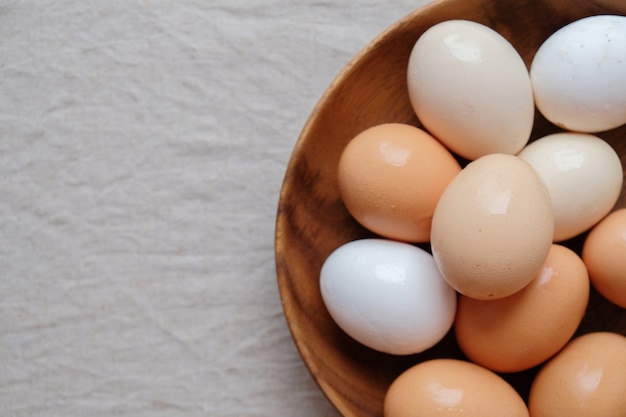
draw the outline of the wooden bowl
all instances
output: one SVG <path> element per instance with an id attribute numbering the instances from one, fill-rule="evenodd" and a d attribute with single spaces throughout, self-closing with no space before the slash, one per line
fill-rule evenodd
<path id="1" fill-rule="evenodd" d="M 406 84 L 406 70 L 409 54 L 416 40 L 429 27 L 444 20 L 468 19 L 490 26 L 510 41 L 529 65 L 539 45 L 552 33 L 569 22 L 594 14 L 626 14 L 626 3 L 622 0 L 440 0 L 419 9 L 397 22 L 374 40 L 352 60 L 329 87 L 313 111 L 298 140 L 285 175 L 277 216 L 275 248 L 278 284 L 286 318 L 299 352 L 318 385 L 338 411 L 345 416 L 381 416 L 384 396 L 389 385 L 403 370 L 425 359 L 439 357 L 463 358 L 451 332 L 436 346 L 418 355 L 394 356 L 373 351 L 353 340 L 337 327 L 324 306 L 319 289 L 319 275 L 322 264 L 332 251 L 347 241 L 374 236 L 354 221 L 342 203 L 337 182 L 337 164 L 342 150 L 356 134 L 371 126 L 386 122 L 402 122 L 421 126 L 409 103 Z M 579 334 L 595 330 L 609 330 L 626 335 L 626 311 L 611 304 L 592 290 L 588 311 L 579 330 Z M 616 149 L 626 167 L 626 125 L 600 135 Z M 523 372 L 503 375 L 526 400 L 535 369 Z M 531 140 L 559 130 L 537 113 Z M 567 242 L 568 246 L 579 252 L 584 235 Z M 626 207 L 626 194 L 623 190 L 616 207 Z"/>

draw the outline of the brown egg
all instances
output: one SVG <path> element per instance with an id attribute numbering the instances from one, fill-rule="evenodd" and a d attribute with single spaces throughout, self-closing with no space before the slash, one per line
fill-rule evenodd
<path id="1" fill-rule="evenodd" d="M 411 125 L 396 123 L 389 123 L 375 126 L 363 131 L 348 143 L 341 156 L 338 169 L 338 181 L 342 198 L 348 210 L 356 220 L 368 229 L 384 237 L 411 242 L 425 242 L 429 240 L 433 212 L 441 194 L 450 181 L 460 172 L 461 168 L 459 164 L 445 147 L 425 131 Z"/>
<path id="2" fill-rule="evenodd" d="M 626 308 L 626 209 L 619 209 L 607 216 L 590 231 L 583 245 L 582 258 L 588 269 L 592 285 L 607 299 L 623 308 Z"/>
<path id="3" fill-rule="evenodd" d="M 554 218 L 551 201 L 546 187 L 534 169 L 527 163 L 515 156 L 503 154 L 491 154 L 477 159 L 467 165 L 452 181 L 442 195 L 433 215 L 431 235 L 431 246 L 434 257 L 444 277 L 452 287 L 462 294 L 479 299 L 495 299 L 509 296 L 526 286 L 540 269 L 547 256 L 553 240 Z"/>
<path id="4" fill-rule="evenodd" d="M 579 256 L 571 250 L 563 246 L 553 244 L 542 268 L 529 285 L 513 295 L 496 300 L 477 300 L 462 295 L 459 299 L 455 327 L 456 338 L 462 351 L 474 362 L 498 372 L 515 372 L 525 370 L 540 364 L 556 354 L 573 336 L 584 315 L 589 297 L 589 281 L 586 268 Z"/>
<path id="5" fill-rule="evenodd" d="M 444 417 L 451 416 L 478 417 L 529 417 L 528 410 L 522 398 L 506 381 L 496 374 L 478 365 L 466 361 L 451 359 L 435 359 L 419 363 L 402 373 L 389 387 L 384 400 L 384 417 Z"/>
<path id="6" fill-rule="evenodd" d="M 584 335 L 572 341 L 540 370 L 531 387 L 529 400 L 530 417 L 626 417 L 626 337 L 614 333 L 598 332 Z"/>

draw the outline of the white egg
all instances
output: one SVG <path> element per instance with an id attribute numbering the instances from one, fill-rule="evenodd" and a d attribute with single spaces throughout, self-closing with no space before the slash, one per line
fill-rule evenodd
<path id="1" fill-rule="evenodd" d="M 563 132 L 546 136 L 533 142 L 520 152 L 518 156 L 533 166 L 546 185 L 552 202 L 555 224 L 554 241 L 561 241 L 574 237 L 590 228 L 610 212 L 620 195 L 623 179 L 623 170 L 619 157 L 614 150 L 607 142 L 596 136 L 584 133 Z"/>
<path id="2" fill-rule="evenodd" d="M 626 16 L 597 15 L 578 20 L 563 27 L 554 33 L 540 46 L 532 62 L 530 73 L 537 108 L 551 122 L 568 130 L 583 132 L 599 132 L 620 126 L 626 122 Z"/>
<path id="3" fill-rule="evenodd" d="M 335 322 L 351 337 L 370 348 L 383 352 L 398 355 L 419 353 L 433 346 L 443 338 L 451 328 L 456 310 L 456 293 L 445 281 L 440 274 L 432 256 L 428 252 L 410 244 L 384 239 L 361 239 L 344 244 L 335 250 L 324 262 L 320 275 L 320 287 L 324 303 Z"/>
<path id="4" fill-rule="evenodd" d="M 477 22 L 462 20 L 448 20 L 435 25 L 422 34 L 416 42 L 410 55 L 407 72 L 407 84 L 409 96 L 415 113 L 428 131 L 458 155 L 471 160 L 492 153 L 517 154 L 529 140 L 535 112 L 529 73 L 520 55 L 504 37 L 494 30 Z"/>

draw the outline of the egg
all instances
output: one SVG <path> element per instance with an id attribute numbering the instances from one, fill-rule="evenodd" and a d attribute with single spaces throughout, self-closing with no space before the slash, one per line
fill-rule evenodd
<path id="1" fill-rule="evenodd" d="M 529 412 L 522 398 L 505 380 L 496 374 L 478 365 L 465 361 L 453 359 L 432 359 L 413 366 L 398 376 L 390 386 L 385 396 L 383 407 L 385 417 L 450 417 L 454 416 L 475 417 L 529 417 Z"/>
<path id="2" fill-rule="evenodd" d="M 563 132 L 545 136 L 529 144 L 518 155 L 535 169 L 546 184 L 553 205 L 555 222 L 554 237 L 555 242 L 567 240 L 589 229 L 606 215 L 614 206 L 620 194 L 623 181 L 623 169 L 618 155 L 608 143 L 595 135 L 569 132 Z"/>
<path id="3" fill-rule="evenodd" d="M 582 252 L 582 258 L 588 269 L 591 281 L 596 290 L 607 299 L 623 308 L 626 308 L 626 209 L 622 208 L 611 213 L 593 228 L 584 241 Z"/>
<path id="4" fill-rule="evenodd" d="M 449 20 L 434 25 L 424 32 L 417 40 L 410 55 L 407 71 L 407 83 L 410 101 L 415 113 L 428 131 L 455 153 L 470 160 L 492 153 L 516 154 L 528 142 L 533 124 L 535 110 L 529 73 L 520 55 L 504 37 L 489 27 L 476 22 L 464 20 Z"/>
<path id="5" fill-rule="evenodd" d="M 324 262 L 320 275 L 320 286 L 323 302 L 334 321 L 350 336 L 359 342 L 375 350 L 396 355 L 419 353 L 433 346 L 443 338 L 451 328 L 456 310 L 456 293 L 441 276 L 431 255 L 424 250 L 408 243 L 375 238 L 351 241 L 334 250 Z"/>
<path id="6" fill-rule="evenodd" d="M 541 369 L 532 383 L 528 402 L 531 417 L 561 417 L 565 416 L 588 417 L 623 417 L 626 413 L 626 399 L 624 382 L 626 381 L 626 337 L 618 334 L 606 332 L 598 332 L 584 335 L 573 340 Z"/>
<path id="7" fill-rule="evenodd" d="M 360 133 L 349 142 L 341 156 L 338 169 L 338 182 L 342 199 L 351 215 L 366 228 L 384 237 L 411 242 L 426 242 L 429 238 L 433 211 L 440 196 L 447 185 L 461 170 L 459 163 L 443 145 L 422 129 L 402 123 L 387 123 L 372 127 Z"/>
<path id="8" fill-rule="evenodd" d="M 461 294 L 478 299 L 495 299 L 508 296 L 524 288 L 539 271 L 547 257 L 552 243 L 554 226 L 554 216 L 548 192 L 542 180 L 530 165 L 516 156 L 504 154 L 491 154 L 472 161 L 454 178 L 443 193 L 433 215 L 431 235 L 431 247 L 434 258 L 446 281 Z"/>
<path id="9" fill-rule="evenodd" d="M 543 42 L 532 61 L 530 73 L 537 108 L 551 122 L 567 130 L 592 133 L 611 129 L 626 123 L 626 42 L 626 17 L 614 15 L 596 15 L 575 21 L 559 29 Z"/>
<path id="10" fill-rule="evenodd" d="M 547 258 L 538 274 L 534 278 L 529 285 L 511 296 L 495 300 L 477 300 L 464 296 L 460 297 L 454 326 L 456 338 L 463 353 L 474 362 L 497 372 L 516 372 L 529 369 L 546 361 L 564 347 L 574 334 L 584 316 L 589 298 L 589 280 L 587 270 L 583 262 L 576 253 L 564 246 L 553 244 Z"/>

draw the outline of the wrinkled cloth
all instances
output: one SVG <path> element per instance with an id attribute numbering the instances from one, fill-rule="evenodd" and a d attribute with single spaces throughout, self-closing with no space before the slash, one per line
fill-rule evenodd
<path id="1" fill-rule="evenodd" d="M 314 105 L 341 68 L 374 36 L 425 1 L 298 1 L 294 0 L 126 1 L 3 1 L 0 7 L 0 416 L 170 416 L 333 416 L 338 415 L 309 374 L 294 345 L 283 314 L 276 283 L 274 259 L 275 212 L 284 171 L 297 138 Z"/>

